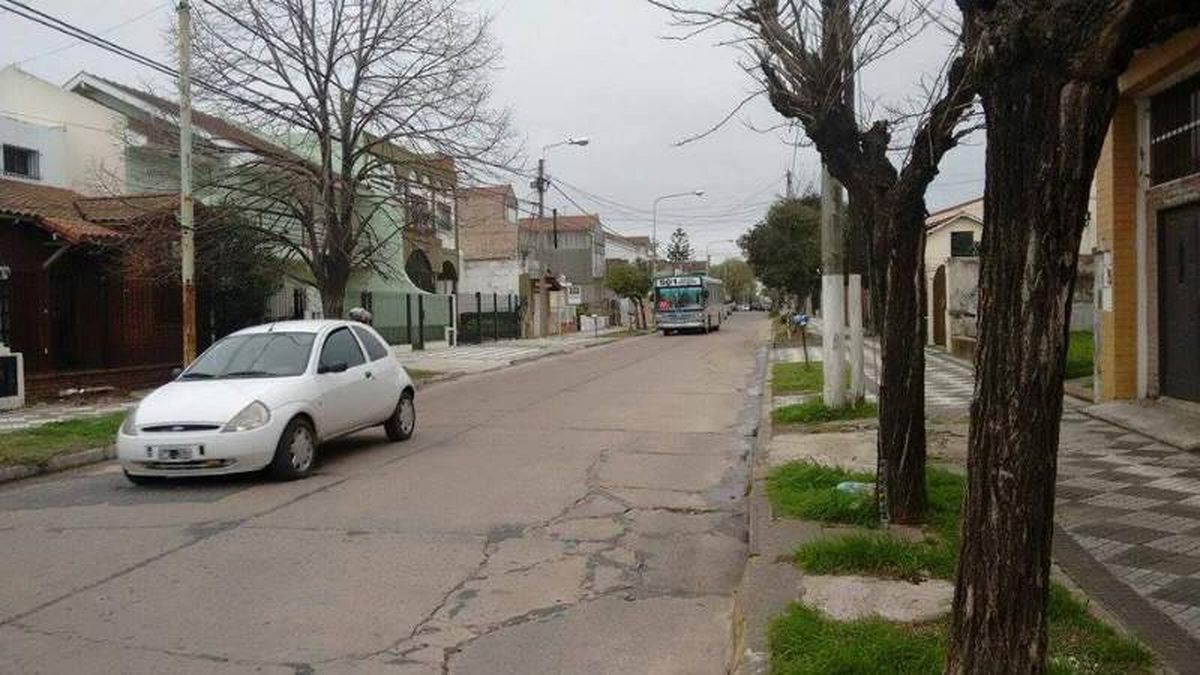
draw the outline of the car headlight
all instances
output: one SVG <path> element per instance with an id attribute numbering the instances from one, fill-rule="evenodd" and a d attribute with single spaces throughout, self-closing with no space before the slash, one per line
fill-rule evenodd
<path id="1" fill-rule="evenodd" d="M 263 426 L 269 422 L 271 416 L 268 409 L 262 402 L 254 401 L 248 405 L 230 420 L 224 428 L 223 432 L 239 432 L 252 430 Z"/>
<path id="2" fill-rule="evenodd" d="M 133 406 L 128 412 L 120 428 L 120 434 L 128 436 L 135 436 L 139 433 L 136 424 L 136 417 L 138 410 L 138 406 Z"/>

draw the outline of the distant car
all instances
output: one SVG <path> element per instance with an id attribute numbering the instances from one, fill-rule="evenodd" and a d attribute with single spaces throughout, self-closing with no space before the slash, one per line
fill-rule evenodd
<path id="1" fill-rule="evenodd" d="M 117 434 L 117 457 L 129 481 L 140 484 L 167 477 L 229 474 L 265 470 L 278 479 L 298 479 L 312 472 L 320 443 L 370 427 L 382 425 L 391 441 L 409 440 L 415 429 L 415 390 L 409 375 L 392 356 L 385 340 L 368 325 L 346 321 L 325 320 L 279 322 L 240 330 L 215 343 L 172 381 L 150 393 L 131 411 Z"/>
<path id="2" fill-rule="evenodd" d="M 743 304 L 738 306 L 739 311 L 751 311 L 751 306 L 747 304 Z"/>

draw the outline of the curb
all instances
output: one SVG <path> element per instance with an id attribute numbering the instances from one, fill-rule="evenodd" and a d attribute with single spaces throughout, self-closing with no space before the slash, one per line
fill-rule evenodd
<path id="1" fill-rule="evenodd" d="M 0 467 L 0 484 L 3 484 L 47 474 L 57 473 L 82 466 L 103 462 L 116 457 L 115 446 L 109 446 L 80 451 L 52 457 L 45 464 L 36 466 L 22 465 Z"/>

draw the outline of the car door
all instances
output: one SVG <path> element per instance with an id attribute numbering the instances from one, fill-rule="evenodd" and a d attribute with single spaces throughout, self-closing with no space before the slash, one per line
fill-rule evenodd
<path id="1" fill-rule="evenodd" d="M 372 331 L 363 326 L 354 325 L 353 329 L 366 353 L 368 374 L 367 386 L 372 408 L 372 421 L 383 421 L 391 415 L 399 400 L 400 393 L 398 371 L 399 365 L 392 357 L 389 347 Z"/>
<path id="2" fill-rule="evenodd" d="M 329 333 L 323 342 L 319 358 L 317 379 L 321 388 L 320 405 L 320 433 L 324 437 L 346 432 L 362 426 L 368 422 L 370 393 L 367 386 L 369 379 L 366 360 L 357 340 L 348 327 L 342 326 Z"/>

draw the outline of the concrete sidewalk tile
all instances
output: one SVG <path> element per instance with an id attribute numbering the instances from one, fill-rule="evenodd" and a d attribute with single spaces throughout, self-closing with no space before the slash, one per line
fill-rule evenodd
<path id="1" fill-rule="evenodd" d="M 1132 511 L 1145 509 L 1161 505 L 1168 502 L 1163 500 L 1136 497 L 1111 493 L 1107 493 L 1084 500 L 1084 503 L 1097 506 L 1104 506 L 1116 508 L 1120 508 Z"/>
<path id="2" fill-rule="evenodd" d="M 1200 527 L 1200 520 L 1174 515 L 1159 513 L 1155 511 L 1139 511 L 1116 518 L 1113 522 L 1158 530 L 1174 534 L 1190 532 Z"/>
<path id="3" fill-rule="evenodd" d="M 1074 533 L 1131 544 L 1139 544 L 1162 538 L 1162 531 L 1111 522 L 1099 522 L 1085 525 L 1075 528 Z"/>
<path id="4" fill-rule="evenodd" d="M 1147 542 L 1145 545 L 1158 549 L 1180 554 L 1200 557 L 1200 537 L 1193 534 L 1175 534 L 1164 538 Z"/>

